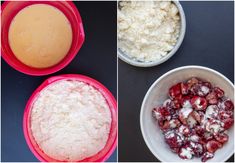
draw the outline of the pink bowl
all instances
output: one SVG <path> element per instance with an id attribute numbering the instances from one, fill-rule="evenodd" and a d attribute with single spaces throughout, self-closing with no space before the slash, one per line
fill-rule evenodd
<path id="1" fill-rule="evenodd" d="M 51 158 L 44 153 L 37 144 L 32 135 L 30 127 L 30 114 L 32 105 L 34 101 L 37 97 L 40 91 L 42 90 L 49 85 L 57 81 L 62 80 L 67 80 L 65 79 L 72 80 L 76 80 L 84 82 L 92 86 L 101 92 L 106 99 L 106 100 L 110 107 L 110 110 L 112 119 L 110 132 L 108 140 L 105 147 L 104 147 L 100 152 L 93 156 L 79 161 L 84 162 L 103 162 L 107 160 L 113 152 L 115 149 L 117 145 L 117 106 L 116 101 L 112 94 L 111 93 L 107 88 L 97 81 L 91 78 L 81 75 L 69 74 L 67 75 L 62 75 L 51 77 L 43 82 L 33 93 L 31 97 L 30 97 L 28 101 L 24 112 L 23 123 L 23 130 L 26 141 L 30 149 L 37 159 L 44 162 L 59 162 L 59 161 L 52 158 Z"/>
<path id="2" fill-rule="evenodd" d="M 81 47 L 84 41 L 85 37 L 82 21 L 79 13 L 75 5 L 70 1 L 5 1 L 1 7 L 2 10 L 1 15 L 1 54 L 4 60 L 11 66 L 15 69 L 25 74 L 38 76 L 50 74 L 56 72 L 60 70 L 70 63 L 73 58 L 74 58 Z M 64 14 L 70 22 L 72 29 L 73 34 L 72 43 L 70 49 L 68 53 L 62 61 L 52 67 L 40 69 L 27 66 L 18 60 L 13 53 L 9 45 L 8 38 L 8 33 L 10 25 L 12 20 L 19 11 L 26 7 L 30 5 L 36 4 L 40 4 L 47 4 L 55 7 L 64 13 Z"/>

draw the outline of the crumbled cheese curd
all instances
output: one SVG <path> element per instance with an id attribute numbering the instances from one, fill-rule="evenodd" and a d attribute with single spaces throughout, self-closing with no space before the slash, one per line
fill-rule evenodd
<path id="1" fill-rule="evenodd" d="M 78 161 L 94 155 L 104 148 L 108 139 L 111 125 L 111 114 L 106 100 L 98 90 L 86 83 L 74 80 L 60 80 L 43 89 L 35 100 L 32 107 L 31 114 L 31 128 L 32 134 L 35 140 L 44 153 L 45 153 L 52 158 L 62 161 Z"/>
<path id="2" fill-rule="evenodd" d="M 177 42 L 180 31 L 180 17 L 178 13 L 178 9 L 175 4 L 169 1 L 120 1 L 118 7 L 118 14 L 117 18 L 118 24 L 117 31 L 118 29 L 118 48 L 123 52 L 130 57 L 140 61 L 149 62 L 159 60 L 168 54 L 173 48 Z"/>

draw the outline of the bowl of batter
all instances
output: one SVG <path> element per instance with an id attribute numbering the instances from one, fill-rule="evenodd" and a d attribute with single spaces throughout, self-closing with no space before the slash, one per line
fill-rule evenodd
<path id="1" fill-rule="evenodd" d="M 1 51 L 3 59 L 11 66 L 15 69 L 26 74 L 38 76 L 50 74 L 60 70 L 70 63 L 70 61 L 74 58 L 81 47 L 84 41 L 85 36 L 81 17 L 75 5 L 71 2 L 62 1 L 58 2 L 47 1 L 43 2 L 32 1 L 12 2 L 8 1 L 3 3 L 2 7 L 1 20 L 1 40 Z"/>

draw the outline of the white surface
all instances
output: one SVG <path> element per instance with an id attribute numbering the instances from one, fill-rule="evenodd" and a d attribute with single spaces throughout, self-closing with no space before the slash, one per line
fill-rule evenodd
<path id="1" fill-rule="evenodd" d="M 108 139 L 111 123 L 111 115 L 108 104 L 102 94 L 95 88 L 85 83 L 78 81 L 60 80 L 48 86 L 42 90 L 37 98 L 36 98 L 32 107 L 31 116 L 31 126 L 32 134 L 40 148 L 49 156 L 58 160 L 77 161 L 94 155 L 104 148 Z"/>
<path id="2" fill-rule="evenodd" d="M 151 152 L 161 161 L 172 162 L 170 161 L 179 162 L 187 162 L 187 160 L 183 160 L 179 158 L 177 154 L 173 153 L 168 146 L 164 141 L 163 135 L 160 129 L 152 116 L 152 109 L 157 106 L 161 105 L 167 98 L 168 91 L 171 86 L 175 84 L 186 80 L 192 77 L 197 77 L 203 80 L 211 82 L 213 86 L 218 86 L 224 90 L 226 96 L 233 100 L 234 94 L 234 88 L 232 83 L 225 77 L 221 74 L 211 69 L 205 67 L 197 66 L 186 66 L 184 67 L 177 68 L 168 72 L 155 81 L 146 94 L 142 104 L 140 116 L 140 122 L 142 134 L 147 145 Z M 229 141 L 220 149 L 216 151 L 213 159 L 208 160 L 209 163 L 215 161 L 219 162 L 226 161 L 234 152 L 234 125 L 228 132 L 229 137 Z M 197 161 L 202 161 L 198 158 L 194 158 L 190 161 L 196 162 Z"/>

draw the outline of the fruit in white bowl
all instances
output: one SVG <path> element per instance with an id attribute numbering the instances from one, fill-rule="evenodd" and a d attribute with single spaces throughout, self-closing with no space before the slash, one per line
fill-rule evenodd
<path id="1" fill-rule="evenodd" d="M 221 95 L 220 88 L 224 92 L 224 96 L 233 101 L 234 91 L 233 85 L 226 77 L 219 73 L 211 69 L 205 67 L 197 66 L 186 66 L 184 67 L 177 68 L 168 72 L 155 81 L 146 94 L 142 104 L 140 118 L 141 130 L 145 141 L 148 147 L 153 154 L 161 161 L 178 161 L 185 162 L 190 161 L 183 159 L 178 156 L 179 150 L 182 152 L 186 152 L 185 149 L 177 148 L 176 147 L 170 148 L 168 144 L 166 143 L 165 136 L 162 134 L 161 129 L 156 120 L 152 116 L 152 112 L 153 108 L 161 106 L 162 107 L 172 101 L 174 102 L 175 107 L 179 107 L 179 111 L 182 107 L 182 102 L 173 99 L 167 100 L 169 98 L 168 94 L 169 94 L 177 99 L 177 91 L 172 93 L 168 93 L 170 88 L 175 85 L 179 83 L 184 82 L 184 83 L 193 77 L 198 77 L 204 82 L 205 86 L 210 87 L 209 81 L 211 81 L 211 86 L 221 99 Z M 210 111 L 217 108 L 213 106 L 216 101 L 212 93 L 205 88 L 203 88 L 203 91 L 196 90 L 195 97 L 190 98 L 190 102 L 191 103 L 187 102 L 183 105 L 192 105 L 191 100 L 194 106 L 190 109 L 182 110 L 182 114 L 181 118 L 176 118 L 178 115 L 174 115 L 174 120 L 172 123 L 172 117 L 167 116 L 165 120 L 168 120 L 170 125 L 171 125 L 177 129 L 185 132 L 184 135 L 191 134 L 189 126 L 187 122 L 190 121 L 191 125 L 193 125 L 193 120 L 199 120 L 199 116 L 200 117 L 204 115 L 212 116 L 218 116 Z M 213 158 L 209 159 L 208 162 L 213 161 L 225 161 L 233 154 L 234 134 L 234 127 L 232 126 L 226 134 L 227 134 L 229 138 L 227 143 L 222 142 L 227 140 L 225 139 L 228 137 L 223 134 L 216 136 L 212 139 L 224 146 L 215 151 L 210 150 L 210 152 L 204 151 L 205 145 L 202 144 L 203 150 L 203 154 L 199 151 L 197 154 L 192 155 L 190 162 L 197 162 L 201 161 L 202 155 L 206 155 L 203 158 L 209 158 L 213 156 L 209 153 L 214 153 Z M 181 92 L 182 96 L 186 96 L 188 93 L 185 84 L 180 84 L 180 89 L 182 88 Z M 193 130 L 197 130 L 199 133 L 204 131 L 198 126 Z M 217 125 L 207 125 L 207 130 L 209 130 Z M 221 118 L 225 118 L 226 116 L 222 110 L 220 113 Z M 163 130 L 167 131 L 167 123 L 163 126 Z M 185 122 L 183 116 L 190 116 Z M 187 145 L 182 143 L 181 145 L 187 149 Z M 191 139 L 198 139 L 196 134 Z M 196 144 L 196 147 L 200 150 L 201 146 Z M 211 135 L 206 135 L 209 140 Z M 214 145 L 213 141 L 208 144 Z M 217 104 L 220 102 L 218 100 L 216 106 L 219 107 Z M 200 105 L 197 103 L 200 99 Z M 189 142 L 188 146 L 193 144 Z M 211 145 L 207 145 L 209 150 L 210 146 Z M 217 141 L 221 138 L 221 142 Z M 197 155 L 199 157 L 193 157 L 193 156 Z M 178 152 L 177 155 L 173 152 Z M 167 133 L 171 136 L 173 134 Z M 175 87 L 179 88 L 179 85 Z M 198 143 L 197 141 L 192 143 Z M 220 89 L 217 89 L 218 86 Z M 210 106 L 208 109 L 208 105 Z M 202 94 L 205 93 L 206 95 Z"/>
<path id="2" fill-rule="evenodd" d="M 226 133 L 228 129 L 232 127 L 234 120 L 233 115 L 234 105 L 231 100 L 224 96 L 224 92 L 221 88 L 212 86 L 210 82 L 206 82 L 194 77 L 184 82 L 178 83 L 170 87 L 168 94 L 169 98 L 160 106 L 158 106 L 153 109 L 152 113 L 164 135 L 165 141 L 173 152 L 183 159 L 191 159 L 194 157 L 199 157 L 204 162 L 214 157 L 214 153 L 228 141 L 229 137 Z"/>

